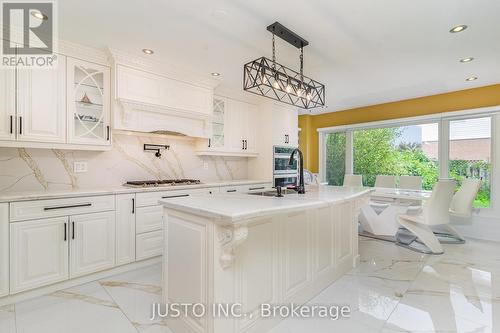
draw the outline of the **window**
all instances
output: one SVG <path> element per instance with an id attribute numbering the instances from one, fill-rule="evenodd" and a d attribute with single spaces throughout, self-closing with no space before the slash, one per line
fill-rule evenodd
<path id="1" fill-rule="evenodd" d="M 320 178 L 332 185 L 343 185 L 344 174 L 359 174 L 363 176 L 363 185 L 374 186 L 377 175 L 392 175 L 396 176 L 409 175 L 422 177 L 422 188 L 431 191 L 439 178 L 452 178 L 456 180 L 458 189 L 465 178 L 481 179 L 481 186 L 473 205 L 483 217 L 496 216 L 500 215 L 500 203 L 495 199 L 500 197 L 500 154 L 496 154 L 500 140 L 500 110 L 496 108 L 487 108 L 487 110 L 465 111 L 416 118 L 400 119 L 393 121 L 385 121 L 319 129 L 323 146 L 321 150 Z"/>
<path id="2" fill-rule="evenodd" d="M 338 132 L 336 133 L 328 133 L 326 136 L 326 180 L 329 185 L 333 185 L 340 186 L 343 184 L 343 180 L 345 172 L 346 160 L 346 132 Z"/>
<path id="3" fill-rule="evenodd" d="M 374 186 L 377 175 L 405 175 L 422 176 L 423 189 L 431 189 L 439 177 L 438 156 L 438 123 L 431 123 L 396 127 L 389 127 L 357 130 L 353 132 L 353 173 L 363 175 L 363 185 L 368 186 Z"/>
<path id="4" fill-rule="evenodd" d="M 474 203 L 475 207 L 490 207 L 491 189 L 491 117 L 476 118 L 455 120 L 450 121 L 449 128 L 449 173 L 450 177 L 456 179 L 459 186 L 463 178 L 477 178 L 482 180 L 480 190 Z"/>

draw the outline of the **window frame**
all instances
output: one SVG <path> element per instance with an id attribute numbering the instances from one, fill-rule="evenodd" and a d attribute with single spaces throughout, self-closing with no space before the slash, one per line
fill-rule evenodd
<path id="1" fill-rule="evenodd" d="M 326 182 L 326 159 L 325 138 L 327 134 L 331 133 L 342 132 L 346 132 L 346 173 L 352 173 L 353 167 L 353 132 L 359 130 L 417 125 L 429 123 L 438 123 L 438 151 L 439 173 L 439 178 L 449 178 L 450 122 L 456 120 L 471 119 L 485 117 L 491 117 L 491 152 L 490 150 L 492 164 L 491 179 L 491 202 L 490 207 L 484 208 L 478 208 L 474 210 L 474 214 L 482 217 L 491 218 L 500 215 L 500 153 L 497 153 L 500 147 L 500 106 L 457 111 L 421 116 L 363 123 L 322 128 L 318 128 L 319 136 L 319 178 L 321 182 Z"/>

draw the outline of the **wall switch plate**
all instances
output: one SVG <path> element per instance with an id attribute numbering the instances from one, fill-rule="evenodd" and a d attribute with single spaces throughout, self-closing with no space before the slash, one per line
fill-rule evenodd
<path id="1" fill-rule="evenodd" d="M 208 170 L 209 169 L 209 165 L 207 161 L 204 161 L 203 164 L 203 168 L 204 170 Z"/>
<path id="2" fill-rule="evenodd" d="M 88 166 L 86 161 L 75 161 L 73 164 L 73 171 L 76 173 L 83 173 L 88 171 Z"/>

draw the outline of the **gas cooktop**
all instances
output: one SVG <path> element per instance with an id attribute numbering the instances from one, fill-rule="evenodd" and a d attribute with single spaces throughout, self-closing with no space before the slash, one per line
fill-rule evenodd
<path id="1" fill-rule="evenodd" d="M 123 185 L 130 187 L 159 187 L 187 185 L 192 185 L 201 184 L 201 180 L 191 179 L 167 179 L 163 180 L 151 180 L 129 181 Z"/>

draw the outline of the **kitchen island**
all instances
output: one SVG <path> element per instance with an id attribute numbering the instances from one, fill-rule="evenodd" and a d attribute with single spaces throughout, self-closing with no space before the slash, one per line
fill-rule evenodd
<path id="1" fill-rule="evenodd" d="M 356 265 L 359 260 L 358 252 L 357 217 L 360 208 L 368 199 L 370 190 L 362 188 L 319 186 L 308 189 L 307 194 L 287 194 L 282 198 L 240 194 L 198 195 L 160 200 L 164 207 L 165 231 L 164 279 L 163 286 L 165 303 L 173 305 L 183 303 L 204 304 L 205 314 L 199 317 L 201 306 L 186 311 L 187 315 L 176 318 L 168 317 L 167 322 L 174 333 L 195 332 L 225 333 L 248 332 L 265 332 L 278 323 L 281 317 L 261 318 L 261 304 L 303 304 Z M 235 305 L 228 310 L 233 314 L 226 317 L 223 310 L 218 312 L 213 310 L 224 308 L 225 304 Z"/>

